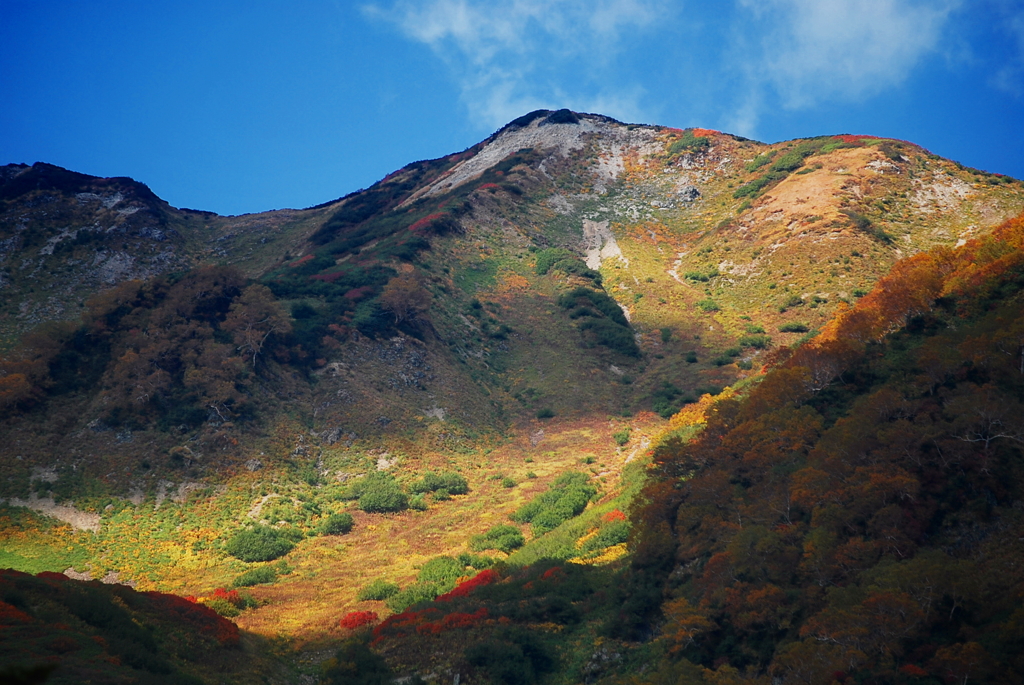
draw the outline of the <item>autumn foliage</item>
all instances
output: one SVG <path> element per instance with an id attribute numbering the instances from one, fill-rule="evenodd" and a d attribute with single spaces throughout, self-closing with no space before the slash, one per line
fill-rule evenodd
<path id="1" fill-rule="evenodd" d="M 872 293 L 844 312 L 741 399 L 723 398 L 704 408 L 705 428 L 692 441 L 671 440 L 654 449 L 655 476 L 646 489 L 646 503 L 632 524 L 639 530 L 615 628 L 628 637 L 655 624 L 673 660 L 706 670 L 721 664 L 794 682 L 828 682 L 839 675 L 862 682 L 892 682 L 897 678 L 932 676 L 948 682 L 1008 682 L 1024 676 L 1021 654 L 1024 572 L 1015 560 L 1024 555 L 1024 520 L 1016 504 L 1024 497 L 1024 221 L 1018 218 L 955 251 L 941 248 L 902 260 Z"/>
<path id="2" fill-rule="evenodd" d="M 340 619 L 340 626 L 350 630 L 354 630 L 364 626 L 370 625 L 377 622 L 379 618 L 375 612 L 371 611 L 354 611 L 348 613 Z"/>
<path id="3" fill-rule="evenodd" d="M 196 680 L 185 676 L 214 663 L 225 672 L 236 668 L 244 657 L 239 647 L 239 628 L 207 607 L 175 595 L 158 592 L 138 592 L 126 586 L 74 580 L 55 572 L 45 572 L 35 576 L 3 568 L 0 572 L 0 662 L 3 674 L 10 677 L 9 665 L 41 663 L 59 657 L 60 668 L 53 682 L 190 682 Z"/>
<path id="4" fill-rule="evenodd" d="M 471 578 L 457 584 L 455 588 L 448 592 L 437 597 L 435 601 L 442 602 L 449 601 L 455 598 L 468 596 L 474 589 L 494 582 L 500 578 L 497 572 L 491 569 L 485 569 Z"/>

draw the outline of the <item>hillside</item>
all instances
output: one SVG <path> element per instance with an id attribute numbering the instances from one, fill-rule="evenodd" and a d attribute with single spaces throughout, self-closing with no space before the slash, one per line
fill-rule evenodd
<path id="1" fill-rule="evenodd" d="M 298 668 L 312 674 L 348 631 L 337 622 L 348 611 L 395 612 L 444 592 L 482 568 L 526 584 L 566 561 L 619 565 L 630 524 L 641 551 L 661 522 L 620 518 L 644 483 L 652 446 L 657 476 L 701 423 L 682 419 L 755 391 L 765 369 L 790 370 L 852 312 L 869 310 L 891 269 L 929 251 L 971 248 L 1024 209 L 1024 186 L 1017 180 L 964 168 L 907 142 L 852 135 L 826 136 L 767 145 L 716 131 L 641 126 L 565 110 L 530 112 L 463 153 L 408 165 L 369 188 L 314 208 L 229 217 L 171 207 L 132 179 L 100 179 L 42 164 L 0 169 L 0 326 L 6 351 L 0 366 L 0 499 L 0 566 L 129 581 L 144 589 L 212 598 L 214 589 L 247 584 L 259 604 L 234 617 L 240 627 L 305 650 Z M 678 593 L 680 575 L 665 561 L 636 617 L 636 633 L 613 636 L 626 641 L 660 631 L 659 596 L 685 596 L 705 622 L 735 620 L 706 594 Z M 821 435 L 882 381 L 858 380 L 843 399 L 830 385 L 793 402 Z M 756 656 L 693 650 L 689 643 L 671 651 L 704 669 L 724 657 L 735 668 L 770 669 L 772 651 Z M 614 616 L 611 572 L 576 564 L 596 615 Z M 400 599 L 357 599 L 375 581 L 401 587 Z M 417 670 L 400 646 L 383 650 L 392 666 Z M 926 309 L 962 317 L 940 294 L 930 293 Z M 795 634 L 779 627 L 770 645 L 789 645 Z M 258 536 L 259 553 L 246 554 L 241 534 Z M 936 356 L 965 343 L 959 338 L 934 344 Z M 715 641 L 750 640 L 723 627 Z M 904 373 L 871 367 L 857 379 Z M 423 576 L 429 565 L 452 566 L 440 577 Z M 803 617 L 821 608 L 812 602 L 794 609 Z M 473 666 L 460 651 L 444 663 Z M 557 605 L 582 606 L 574 590 Z M 936 361 L 939 375 L 955 360 Z"/>

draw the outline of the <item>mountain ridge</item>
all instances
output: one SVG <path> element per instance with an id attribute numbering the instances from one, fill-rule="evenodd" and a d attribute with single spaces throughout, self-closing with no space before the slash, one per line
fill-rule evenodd
<path id="1" fill-rule="evenodd" d="M 7 298 L 0 323 L 7 349 L 0 365 L 0 461 L 7 467 L 0 498 L 75 507 L 99 521 L 94 532 L 74 532 L 9 506 L 0 519 L 13 544 L 1 560 L 22 569 L 117 574 L 152 589 L 204 596 L 251 571 L 276 580 L 252 592 L 267 605 L 244 610 L 238 624 L 264 635 L 284 627 L 298 644 L 334 644 L 340 608 L 386 612 L 382 600 L 357 600 L 357 594 L 373 579 L 399 583 L 407 593 L 427 592 L 419 571 L 438 554 L 475 564 L 472 545 L 557 488 L 566 472 L 581 472 L 593 502 L 552 530 L 522 517 L 510 521 L 528 546 L 521 553 L 487 552 L 514 569 L 521 560 L 620 559 L 624 514 L 643 479 L 650 450 L 667 436 L 687 441 L 703 421 L 693 419 L 752 392 L 764 372 L 801 358 L 867 295 L 894 264 L 974 244 L 1024 208 L 1022 183 L 964 168 L 902 141 L 847 134 L 765 144 L 714 131 L 624 124 L 600 115 L 541 110 L 519 118 L 464 152 L 408 164 L 370 187 L 316 207 L 227 217 L 173 208 L 125 179 L 101 179 L 40 167 L 56 178 L 0 194 L 0 290 Z M 287 540 L 286 562 L 243 561 L 227 552 L 232 537 L 250 528 Z M 371 485 L 403 505 L 386 514 L 361 498 Z M 467 493 L 427 485 L 426 473 L 465 478 Z M 327 532 L 333 516 L 352 515 L 350 537 Z M 551 582 L 537 569 L 525 571 L 523 583 Z"/>

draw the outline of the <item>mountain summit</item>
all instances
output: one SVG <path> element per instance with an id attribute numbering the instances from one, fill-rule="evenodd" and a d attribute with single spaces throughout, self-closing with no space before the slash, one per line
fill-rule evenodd
<path id="1" fill-rule="evenodd" d="M 764 678 L 777 646 L 818 654 L 798 623 L 825 600 L 781 572 L 821 546 L 822 587 L 843 584 L 891 552 L 877 537 L 906 525 L 915 546 L 939 530 L 920 517 L 981 505 L 992 480 L 970 465 L 985 455 L 955 457 L 978 492 L 957 501 L 916 488 L 954 486 L 930 448 L 1003 439 L 976 421 L 940 422 L 944 405 L 990 412 L 1016 404 L 993 370 L 1013 356 L 1014 248 L 1024 187 L 1016 180 L 963 167 L 903 141 L 847 133 L 766 144 L 712 130 L 625 124 L 600 115 L 542 110 L 520 117 L 466 151 L 407 165 L 370 187 L 312 208 L 227 217 L 170 206 L 142 184 L 125 178 L 100 179 L 41 163 L 0 167 L 0 423 L 0 488 L 1 566 L 135 582 L 139 588 L 191 594 L 256 635 L 286 633 L 298 642 L 336 639 L 338 626 L 355 631 L 393 612 L 374 632 L 378 641 L 480 628 L 472 648 L 436 644 L 438 660 L 505 683 L 499 655 L 538 678 L 558 661 L 507 623 L 588 627 L 583 606 L 620 617 L 621 628 L 604 630 L 621 650 L 646 635 L 663 635 L 651 648 L 709 669 L 721 661 Z M 917 466 L 853 465 L 834 455 L 859 450 L 838 427 L 870 414 L 907 430 L 879 440 L 895 444 L 927 423 L 951 434 L 904 445 Z M 854 500 L 883 480 L 890 489 L 870 507 L 887 512 L 885 521 L 827 525 L 826 490 Z M 769 588 L 748 551 L 761 543 L 736 533 L 752 524 L 789 555 L 774 565 Z M 160 597 L 137 604 L 140 621 L 168 602 L 211 630 L 229 630 L 215 618 Z M 392 666 L 427 668 L 398 642 L 384 649 Z M 710 520 L 690 549 L 676 515 Z M 439 618 L 404 610 L 435 599 L 459 607 Z M 739 604 L 728 577 L 779 610 Z M 377 658 L 355 647 L 324 675 Z M 576 567 L 633 564 L 621 581 Z M 586 678 L 616 671 L 621 653 L 609 651 Z M 960 367 L 947 350 L 973 350 L 984 350 Z M 843 621 L 830 614 L 814 625 L 818 637 Z M 852 657 L 853 642 L 825 659 L 830 666 Z M 469 606 L 471 591 L 491 598 L 484 608 Z M 258 586 L 250 600 L 224 588 Z M 503 560 L 466 586 L 457 581 Z M 625 517 L 648 477 L 644 501 Z M 51 615 L 78 611 L 72 599 Z"/>

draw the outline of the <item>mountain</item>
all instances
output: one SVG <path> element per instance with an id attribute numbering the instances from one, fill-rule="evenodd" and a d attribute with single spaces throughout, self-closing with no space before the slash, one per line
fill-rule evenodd
<path id="1" fill-rule="evenodd" d="M 866 360 L 849 397 L 835 398 L 833 362 L 799 362 L 853 312 L 877 311 L 878 292 L 911 292 L 904 281 L 879 280 L 928 256 L 1007 244 L 1005 221 L 1024 212 L 1024 187 L 1016 180 L 968 169 L 904 141 L 845 134 L 766 144 L 715 131 L 624 124 L 602 116 L 559 110 L 528 113 L 464 152 L 408 165 L 370 187 L 316 207 L 231 217 L 171 207 L 135 180 L 94 178 L 42 163 L 0 169 L 0 321 L 6 353 L 0 365 L 2 535 L 1 567 L 128 578 L 143 588 L 202 596 L 241 579 L 261 604 L 235 618 L 246 631 L 286 636 L 312 656 L 349 634 L 337 624 L 345 610 L 395 612 L 454 587 L 456 578 L 498 561 L 491 610 L 527 627 L 531 621 L 569 626 L 580 609 L 614 617 L 608 596 L 634 608 L 604 677 L 656 652 L 632 651 L 627 642 L 658 634 L 667 615 L 657 598 L 685 598 L 705 636 L 745 643 L 738 652 L 656 641 L 648 645 L 707 669 L 721 659 L 754 675 L 772 667 L 772 649 L 796 643 L 801 627 L 777 628 L 759 648 L 721 622 L 742 620 L 710 592 L 688 590 L 694 571 L 673 567 L 661 551 L 653 577 L 637 570 L 678 505 L 658 489 L 680 475 L 663 476 L 683 445 L 715 435 L 694 418 L 739 401 L 756 404 L 759 389 L 790 368 L 811 368 L 829 384 L 793 401 L 820 434 L 884 382 L 862 380 L 908 373 L 903 356 L 881 371 Z M 994 334 L 946 307 L 942 291 L 926 293 L 920 315 L 939 309 L 941 325 Z M 805 444 L 800 462 L 746 466 L 719 478 L 739 488 L 750 469 L 821 468 Z M 908 342 L 880 342 L 913 316 L 871 330 L 873 350 L 898 357 Z M 456 651 L 446 661 L 501 682 L 501 667 Z M 547 650 L 476 626 L 519 660 Z M 392 666 L 416 670 L 417 648 L 379 644 Z M 661 514 L 637 507 L 631 524 L 622 520 L 645 483 Z M 691 558 L 700 567 L 733 538 L 722 532 Z M 397 599 L 357 599 L 373 584 L 404 586 Z M 787 602 L 789 627 L 821 605 Z M 507 608 L 525 596 L 535 615 L 508 615 Z M 561 595 L 550 581 L 562 573 L 576 578 Z M 594 571 L 564 561 L 613 562 Z M 630 525 L 632 556 L 620 561 Z M 977 292 L 957 291 L 958 302 L 978 300 Z M 487 624 L 480 615 L 450 621 Z"/>

